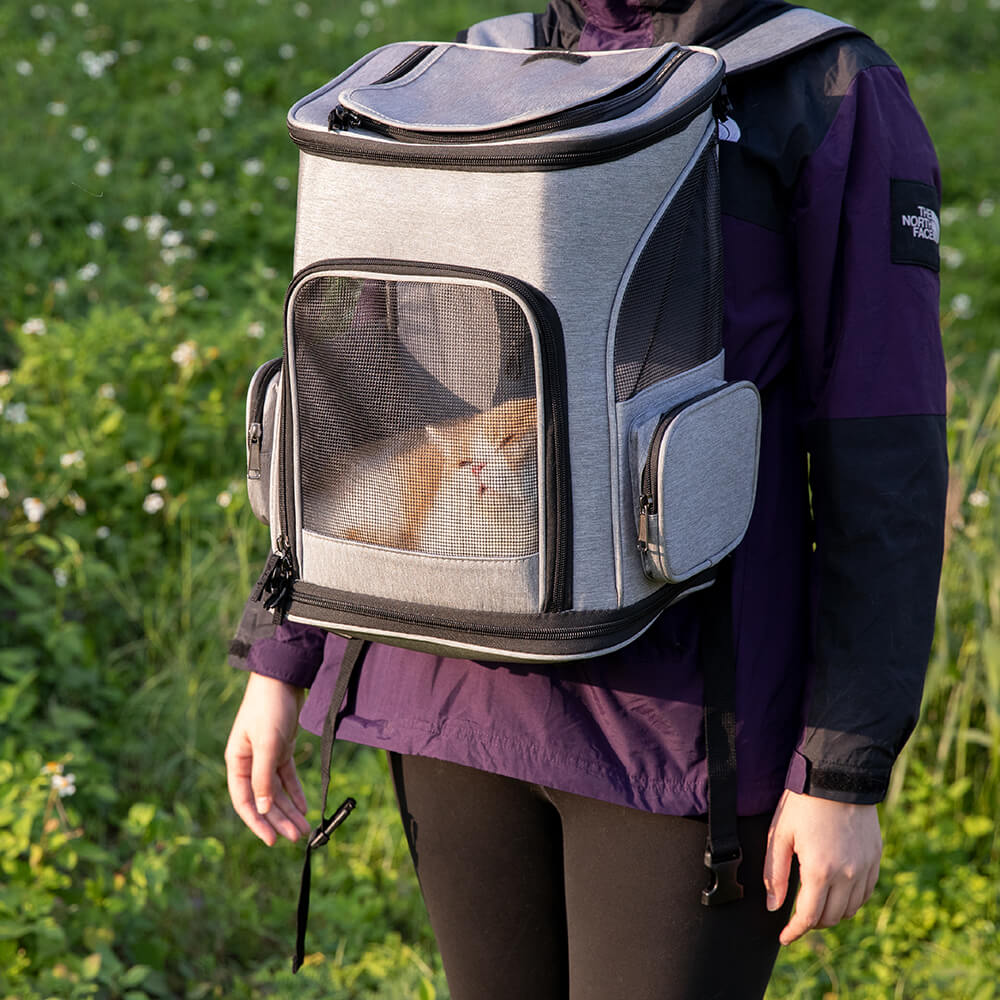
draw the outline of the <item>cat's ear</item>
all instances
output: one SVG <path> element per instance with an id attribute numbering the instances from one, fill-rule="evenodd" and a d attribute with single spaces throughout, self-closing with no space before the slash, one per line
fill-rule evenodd
<path id="1" fill-rule="evenodd" d="M 430 442 L 435 446 L 446 456 L 450 456 L 454 446 L 454 435 L 449 432 L 448 425 L 425 425 L 424 429 Z"/>

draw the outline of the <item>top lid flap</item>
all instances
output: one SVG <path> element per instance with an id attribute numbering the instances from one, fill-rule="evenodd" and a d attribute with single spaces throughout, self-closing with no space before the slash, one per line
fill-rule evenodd
<path id="1" fill-rule="evenodd" d="M 659 87 L 659 68 L 683 51 L 676 45 L 588 54 L 557 50 L 526 50 L 500 49 L 451 43 L 410 50 L 400 67 L 374 83 L 344 88 L 339 95 L 340 103 L 349 110 L 386 126 L 439 133 L 489 131 L 530 123 L 593 104 L 602 104 L 620 97 L 633 99 L 648 86 L 651 94 Z"/>

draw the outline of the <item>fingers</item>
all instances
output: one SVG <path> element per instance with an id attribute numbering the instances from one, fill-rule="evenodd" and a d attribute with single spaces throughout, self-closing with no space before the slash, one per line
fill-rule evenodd
<path id="1" fill-rule="evenodd" d="M 828 887 L 820 880 L 806 881 L 804 877 L 796 902 L 795 910 L 789 922 L 781 932 L 779 938 L 781 945 L 788 945 L 802 936 L 810 930 L 818 926 L 827 903 Z"/>
<path id="2" fill-rule="evenodd" d="M 277 839 L 274 827 L 256 809 L 251 781 L 251 770 L 252 752 L 239 746 L 234 746 L 232 736 L 225 756 L 227 768 L 227 785 L 233 806 L 237 814 L 252 832 L 269 846 L 273 846 Z"/>
<path id="3" fill-rule="evenodd" d="M 784 903 L 787 894 L 792 860 L 794 852 L 792 842 L 773 827 L 769 832 L 764 869 L 764 882 L 767 893 L 766 905 L 769 911 L 779 910 Z"/>

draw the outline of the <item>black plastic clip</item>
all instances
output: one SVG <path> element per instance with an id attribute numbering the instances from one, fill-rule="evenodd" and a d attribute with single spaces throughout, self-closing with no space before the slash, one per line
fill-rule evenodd
<path id="1" fill-rule="evenodd" d="M 738 848 L 736 856 L 723 860 L 713 859 L 711 852 L 706 849 L 705 858 L 705 865 L 712 872 L 713 884 L 702 891 L 702 904 L 706 906 L 714 906 L 742 899 L 744 895 L 744 888 L 738 877 L 738 872 L 743 859 L 742 850 Z"/>
<path id="2" fill-rule="evenodd" d="M 330 818 L 322 821 L 313 832 L 307 846 L 311 849 L 322 846 L 326 844 L 335 830 L 345 821 L 357 804 L 353 798 L 347 798 Z"/>

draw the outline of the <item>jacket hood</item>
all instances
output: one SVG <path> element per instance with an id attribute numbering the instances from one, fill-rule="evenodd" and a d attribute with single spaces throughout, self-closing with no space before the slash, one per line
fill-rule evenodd
<path id="1" fill-rule="evenodd" d="M 718 44 L 789 6 L 781 0 L 660 0 L 552 0 L 541 22 L 552 46 L 567 48 L 608 49 L 618 47 L 636 47 L 673 41 L 683 44 Z"/>

